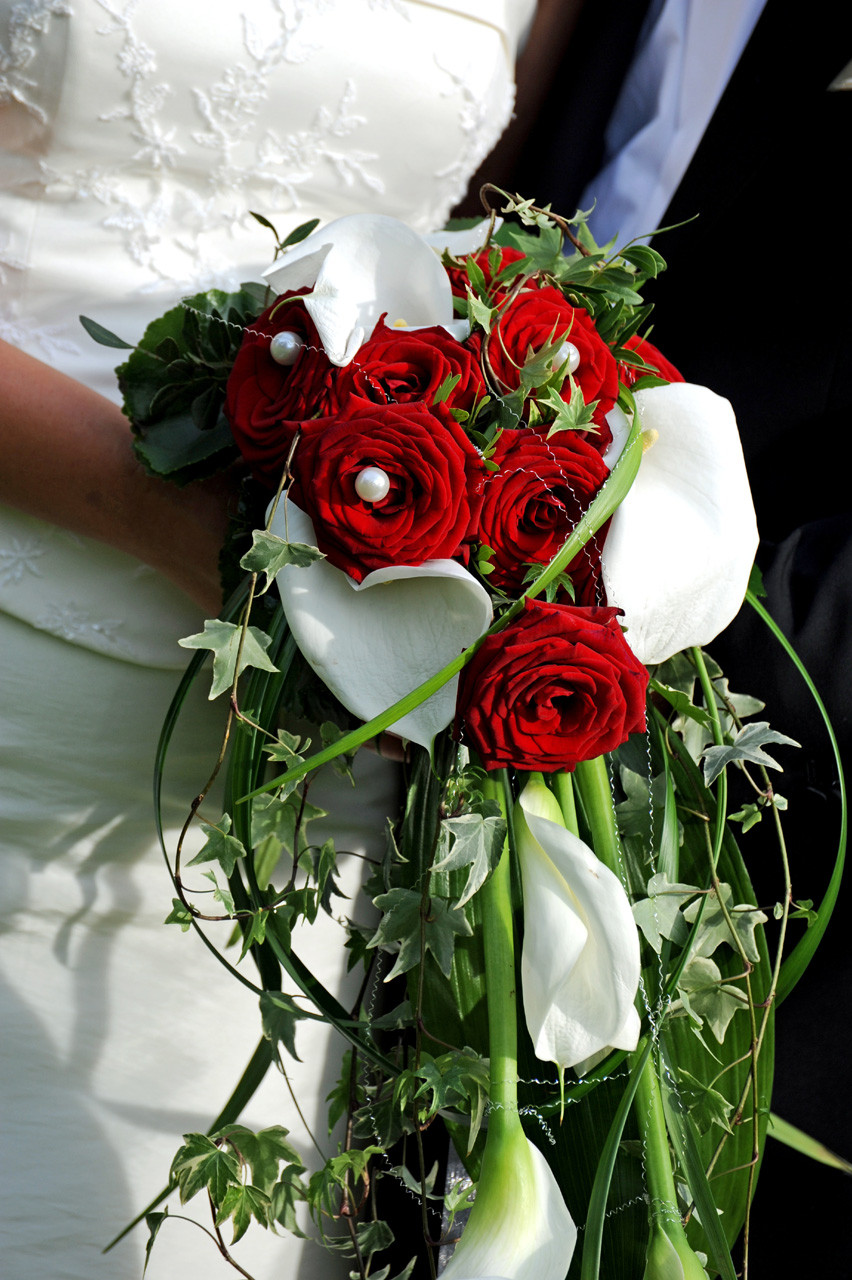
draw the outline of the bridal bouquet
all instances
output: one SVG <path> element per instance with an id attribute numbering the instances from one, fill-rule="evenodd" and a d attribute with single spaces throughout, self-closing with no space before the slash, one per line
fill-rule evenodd
<path id="1" fill-rule="evenodd" d="M 320 1169 L 309 1176 L 280 1124 L 252 1133 L 227 1111 L 208 1134 L 186 1134 L 170 1175 L 183 1200 L 209 1195 L 220 1253 L 234 1262 L 220 1226 L 296 1228 L 295 1205 L 305 1200 L 324 1243 L 345 1253 L 360 1280 L 434 1273 L 438 1244 L 459 1241 L 443 1273 L 452 1280 L 736 1276 L 730 1250 L 747 1220 L 768 1121 L 775 1005 L 801 974 L 828 917 L 836 883 L 819 912 L 794 902 L 768 745 L 796 745 L 758 718 L 761 704 L 735 693 L 703 647 L 734 618 L 746 594 L 758 536 L 732 407 L 704 387 L 688 385 L 648 340 L 643 285 L 665 265 L 653 248 L 598 249 L 579 216 L 571 224 L 526 200 L 504 197 L 505 217 L 423 238 L 392 219 L 362 215 L 302 228 L 278 246 L 264 285 L 198 295 L 154 322 L 118 374 L 146 466 L 183 483 L 228 465 L 250 470 L 229 558 L 245 575 L 225 614 L 180 643 L 197 651 L 163 733 L 160 767 L 185 693 L 212 650 L 212 697 L 227 695 L 224 810 L 211 810 L 207 783 L 191 807 L 206 839 L 191 861 L 168 849 L 176 894 L 169 921 L 195 930 L 259 996 L 264 1038 L 239 1092 L 247 1096 L 269 1063 L 296 1051 L 299 1020 L 320 1016 L 338 1030 L 345 1050 L 339 1085 L 330 1096 L 330 1127 L 345 1117 L 345 1136 Z M 389 814 L 387 854 L 364 879 L 369 906 L 337 897 L 334 844 L 311 837 L 310 780 L 321 766 L 348 773 L 355 752 L 392 733 L 406 788 L 402 814 Z M 291 943 L 296 924 L 344 911 L 350 963 L 366 973 L 357 1007 L 346 1009 L 316 979 Z M 771 945 L 736 838 L 762 819 L 777 825 L 782 856 Z M 422 1202 L 423 1246 L 398 1264 L 382 1187 L 398 1181 Z M 791 915 L 812 925 L 787 955 Z M 320 749 L 298 735 L 296 717 L 314 721 Z M 728 772 L 746 793 L 735 813 L 728 802 Z M 442 1186 L 430 1161 L 455 1150 Z M 236 924 L 239 959 L 222 954 Z M 148 1213 L 153 1239 L 166 1216 Z M 88 321 L 100 341 L 120 342 Z"/>

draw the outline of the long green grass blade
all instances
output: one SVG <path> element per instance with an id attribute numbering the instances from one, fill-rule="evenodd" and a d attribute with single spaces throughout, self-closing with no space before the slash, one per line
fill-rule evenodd
<path id="1" fill-rule="evenodd" d="M 767 1133 L 777 1140 L 815 1161 L 837 1169 L 847 1174 L 852 1174 L 852 1163 L 834 1152 L 820 1142 L 783 1119 L 773 1112 L 770 1115 Z"/>
<path id="2" fill-rule="evenodd" d="M 749 591 L 745 598 L 784 649 L 799 672 L 816 704 L 824 723 L 830 741 L 838 775 L 841 803 L 841 820 L 837 852 L 831 878 L 814 920 L 782 965 L 776 995 L 776 1004 L 780 1004 L 793 989 L 807 968 L 824 934 L 838 897 L 844 871 L 848 823 L 847 798 L 842 760 L 837 739 L 826 708 L 806 668 L 793 647 L 778 625 L 753 593 Z"/>

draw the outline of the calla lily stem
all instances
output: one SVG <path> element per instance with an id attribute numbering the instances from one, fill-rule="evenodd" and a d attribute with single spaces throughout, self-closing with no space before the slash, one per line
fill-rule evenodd
<path id="1" fill-rule="evenodd" d="M 497 865 L 481 891 L 483 940 L 488 1008 L 491 1110 L 488 1127 L 500 1129 L 517 1122 L 517 1001 L 515 972 L 510 853 L 508 838 Z M 484 795 L 500 804 L 508 822 L 512 814 L 504 799 L 504 771 L 500 771 L 502 777 L 488 776 L 483 785 Z"/>
<path id="2" fill-rule="evenodd" d="M 624 874 L 620 854 L 618 836 L 606 758 L 601 756 L 596 758 L 578 763 L 574 772 L 574 781 L 580 795 L 585 813 L 589 823 L 595 855 L 623 882 Z"/>

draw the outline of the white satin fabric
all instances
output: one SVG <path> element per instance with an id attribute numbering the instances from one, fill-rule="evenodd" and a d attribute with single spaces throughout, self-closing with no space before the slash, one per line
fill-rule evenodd
<path id="1" fill-rule="evenodd" d="M 133 343 L 149 320 L 188 292 L 256 278 L 271 256 L 272 238 L 248 214 L 255 208 L 284 232 L 306 219 L 368 209 L 393 214 L 424 231 L 439 225 L 510 117 L 516 44 L 531 17 L 534 0 L 179 0 L 0 0 L 0 336 L 114 398 L 116 352 L 92 344 L 76 320 L 87 313 Z M 172 889 L 153 838 L 149 775 L 159 726 L 186 655 L 174 642 L 201 626 L 194 607 L 152 571 L 118 553 L 12 511 L 0 511 L 0 649 L 2 653 L 0 853 L 0 1252 L 7 1280 L 138 1280 L 143 1262 L 144 1228 L 105 1258 L 101 1246 L 161 1188 L 181 1132 L 204 1128 L 224 1101 L 259 1038 L 259 1020 L 252 994 L 227 978 L 196 938 L 162 926 Z M 333 793 L 339 848 L 378 853 L 396 782 L 381 762 L 366 760 L 357 793 Z M 198 697 L 171 762 L 169 818 L 173 828 L 202 783 L 217 740 L 219 708 Z M 234 1274 L 195 1227 L 168 1223 L 148 1265 L 148 1280 L 212 1280 Z M 349 1265 L 313 1248 L 252 1232 L 235 1253 L 256 1278 L 346 1275 Z M 323 1150 L 330 1148 L 319 1113 L 333 1078 L 324 1034 L 307 1023 L 297 1039 L 304 1064 L 292 1064 L 292 1082 Z M 317 1160 L 280 1076 L 270 1078 L 246 1122 L 284 1124 L 312 1164 Z M 322 982 L 340 984 L 342 931 L 332 921 L 303 954 Z M 349 856 L 348 887 L 357 888 L 361 860 Z M 340 911 L 360 915 L 359 903 L 338 902 Z"/>

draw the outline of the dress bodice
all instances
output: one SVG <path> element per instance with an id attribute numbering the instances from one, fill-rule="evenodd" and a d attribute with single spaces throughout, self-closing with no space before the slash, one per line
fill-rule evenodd
<path id="1" fill-rule="evenodd" d="M 272 238 L 250 215 L 256 209 L 284 232 L 310 217 L 330 218 L 354 211 L 381 211 L 424 231 L 440 226 L 512 115 L 514 53 L 535 6 L 532 0 L 183 0 L 0 0 L 0 336 L 115 399 L 115 352 L 92 344 L 78 324 L 78 314 L 89 314 L 130 342 L 181 294 L 255 278 L 271 258 Z M 168 584 L 118 554 L 5 511 L 0 522 L 0 608 L 67 639 L 137 661 L 181 663 L 172 638 L 195 625 L 194 613 Z M 160 641 L 149 620 L 168 615 Z"/>

